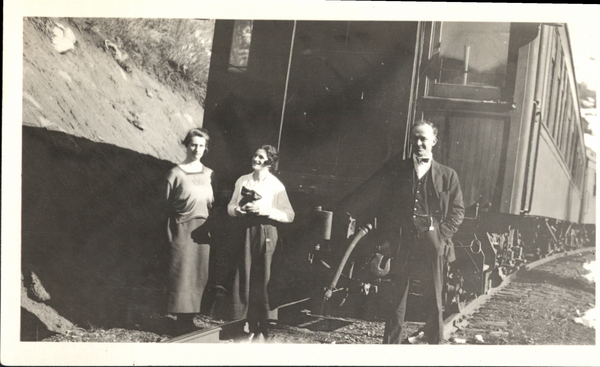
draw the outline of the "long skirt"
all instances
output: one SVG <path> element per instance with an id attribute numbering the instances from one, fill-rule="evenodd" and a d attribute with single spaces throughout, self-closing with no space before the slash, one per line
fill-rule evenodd
<path id="1" fill-rule="evenodd" d="M 232 319 L 247 318 L 251 333 L 266 333 L 268 319 L 276 318 L 277 310 L 270 310 L 269 295 L 267 289 L 271 274 L 271 264 L 278 238 L 277 228 L 272 220 L 256 218 L 252 220 L 242 220 L 246 226 L 244 244 L 241 254 L 237 254 L 236 271 L 232 288 Z"/>
<path id="2" fill-rule="evenodd" d="M 171 233 L 169 275 L 169 289 L 167 311 L 171 313 L 199 313 L 203 294 L 208 281 L 209 271 L 209 260 L 210 250 L 208 229 L 204 225 L 206 220 L 202 218 L 198 218 L 182 223 L 177 223 L 171 218 L 169 228 Z"/>

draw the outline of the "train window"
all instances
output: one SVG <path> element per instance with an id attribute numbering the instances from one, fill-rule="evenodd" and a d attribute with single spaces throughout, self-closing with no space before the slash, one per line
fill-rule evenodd
<path id="1" fill-rule="evenodd" d="M 561 100 L 559 106 L 559 112 L 558 117 L 561 121 L 563 123 L 563 127 L 560 133 L 560 147 L 563 153 L 563 156 L 565 156 L 565 144 L 569 128 L 568 124 L 567 115 L 565 114 L 569 97 L 568 85 L 569 83 L 565 67 L 565 73 L 563 77 L 563 86 L 561 96 Z"/>
<path id="2" fill-rule="evenodd" d="M 434 55 L 437 57 L 436 62 L 437 66 L 435 75 L 430 75 L 427 90 L 429 96 L 448 98 L 459 98 L 481 100 L 501 100 L 501 89 L 506 86 L 508 60 L 511 23 L 461 22 L 444 22 L 436 24 L 433 34 Z"/>
<path id="3" fill-rule="evenodd" d="M 577 162 L 576 156 L 577 150 L 577 130 L 575 126 L 571 125 L 572 129 L 569 144 L 567 160 L 569 167 L 571 167 L 572 174 L 574 175 L 576 170 L 575 169 Z M 570 118 L 570 124 L 571 124 L 573 120 L 571 115 Z"/>
<path id="4" fill-rule="evenodd" d="M 229 62 L 229 72 L 243 72 L 247 71 L 250 49 L 253 25 L 253 20 L 236 20 L 234 23 L 234 27 Z"/>
<path id="5" fill-rule="evenodd" d="M 583 186 L 584 181 L 585 161 L 585 151 L 582 147 L 581 143 L 578 138 L 577 159 L 576 164 L 577 180 L 576 182 L 581 189 Z M 594 197 L 595 195 L 595 189 L 594 191 Z"/>
<path id="6" fill-rule="evenodd" d="M 569 132 L 567 137 L 566 152 L 566 160 L 569 167 L 573 166 L 574 145 L 575 137 L 575 133 L 576 129 L 574 125 L 572 116 L 573 115 L 569 114 L 568 119 L 569 128 Z"/>
<path id="7" fill-rule="evenodd" d="M 552 129 L 552 136 L 557 142 L 560 129 L 562 126 L 561 122 L 558 116 L 562 85 L 562 76 L 563 72 L 562 65 L 562 61 L 560 53 L 558 53 L 557 58 L 554 80 L 556 88 L 553 94 L 551 102 L 552 106 L 550 118 Z"/>
<path id="8" fill-rule="evenodd" d="M 561 92 L 559 101 L 557 107 L 557 113 L 556 117 L 560 123 L 560 127 L 557 134 L 556 142 L 564 157 L 564 147 L 565 135 L 567 131 L 568 127 L 568 121 L 565 120 L 563 115 L 565 104 L 565 94 L 564 87 L 566 84 L 563 79 L 563 84 Z"/>
<path id="9" fill-rule="evenodd" d="M 573 130 L 573 128 L 571 116 L 566 116 L 565 114 L 566 124 L 567 126 L 565 130 L 566 130 L 564 141 L 564 145 L 563 154 L 565 157 L 566 162 L 570 165 L 570 152 Z"/>
<path id="10" fill-rule="evenodd" d="M 563 104 L 561 118 L 564 121 L 566 125 L 563 132 L 563 137 L 561 140 L 561 147 L 563 150 L 563 154 L 566 158 L 568 163 L 569 156 L 568 154 L 570 146 L 570 139 L 573 127 L 572 125 L 571 106 L 571 94 L 567 91 L 566 93 L 567 95 Z M 567 85 L 569 83 L 564 83 Z"/>
<path id="11" fill-rule="evenodd" d="M 551 116 L 554 98 L 556 92 L 556 88 L 555 84 L 556 80 L 556 71 L 557 67 L 556 52 L 557 41 L 555 33 L 551 33 L 549 39 L 550 43 L 549 54 L 549 61 L 550 65 L 548 69 L 547 82 L 548 87 L 547 92 L 545 99 L 546 105 L 545 113 L 544 115 L 548 131 L 552 132 L 554 120 Z"/>

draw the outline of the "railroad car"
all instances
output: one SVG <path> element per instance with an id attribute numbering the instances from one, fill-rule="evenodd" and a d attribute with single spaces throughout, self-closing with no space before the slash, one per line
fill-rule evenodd
<path id="1" fill-rule="evenodd" d="M 253 150 L 265 142 L 277 146 L 281 154 L 276 173 L 285 185 L 297 215 L 295 223 L 285 228 L 281 253 L 288 274 L 273 281 L 281 292 L 291 298 L 306 294 L 336 301 L 337 309 L 354 298 L 363 317 L 379 312 L 386 286 L 385 258 L 377 253 L 376 232 L 377 216 L 346 212 L 341 203 L 395 155 L 410 156 L 408 137 L 411 124 L 418 119 L 430 120 L 439 127 L 439 142 L 434 148 L 434 159 L 457 170 L 467 211 L 465 220 L 454 239 L 458 259 L 448 266 L 445 290 L 446 310 L 449 314 L 500 282 L 504 276 L 530 260 L 590 242 L 595 231 L 595 158 L 586 150 L 567 24 L 461 22 L 234 20 L 216 20 L 203 124 L 211 133 L 211 153 L 205 161 L 220 172 L 221 195 L 225 202 L 237 177 L 250 171 L 249 163 Z M 338 296 L 322 295 L 325 286 L 330 284 Z M 227 249 L 227 238 L 220 238 Z M 320 311 L 330 303 L 322 302 Z"/>

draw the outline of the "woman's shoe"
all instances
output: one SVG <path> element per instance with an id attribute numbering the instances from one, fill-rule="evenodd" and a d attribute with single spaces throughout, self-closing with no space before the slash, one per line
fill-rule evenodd
<path id="1" fill-rule="evenodd" d="M 266 339 L 263 333 L 258 333 L 256 334 L 255 334 L 252 340 L 252 343 L 265 343 Z"/>

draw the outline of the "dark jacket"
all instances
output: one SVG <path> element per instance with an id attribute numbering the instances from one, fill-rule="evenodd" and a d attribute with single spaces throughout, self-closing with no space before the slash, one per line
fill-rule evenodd
<path id="1" fill-rule="evenodd" d="M 384 335 L 384 343 L 399 343 L 405 314 L 401 309 L 407 307 L 402 302 L 409 283 L 409 264 L 411 251 L 426 251 L 419 254 L 429 261 L 435 294 L 435 304 L 436 314 L 431 313 L 430 305 L 423 305 L 427 313 L 430 336 L 430 342 L 440 342 L 443 338 L 443 285 L 445 269 L 445 263 L 455 261 L 454 248 L 451 239 L 464 219 L 464 205 L 458 177 L 455 170 L 433 161 L 428 176 L 427 202 L 430 214 L 434 217 L 434 230 L 429 230 L 429 226 L 416 228 L 413 220 L 414 196 L 413 189 L 414 164 L 412 159 L 404 160 L 394 157 L 376 174 L 357 190 L 348 201 L 347 210 L 356 217 L 358 221 L 365 220 L 370 221 L 377 217 L 378 229 L 373 233 L 380 244 L 389 246 L 389 253 L 393 258 L 390 273 L 392 288 L 388 294 L 390 309 L 389 317 L 386 322 L 386 331 Z M 424 284 L 425 289 L 430 285 Z"/>
<path id="2" fill-rule="evenodd" d="M 346 208 L 348 212 L 360 220 L 370 221 L 376 216 L 378 224 L 378 235 L 382 241 L 388 241 L 397 254 L 401 253 L 407 239 L 402 237 L 402 229 L 411 224 L 414 195 L 413 191 L 413 179 L 414 165 L 412 159 L 403 160 L 398 157 L 394 157 L 386 164 L 370 179 L 356 191 L 348 201 Z M 428 191 L 428 201 L 431 213 L 439 222 L 440 245 L 437 249 L 437 255 L 444 255 L 448 262 L 454 261 L 454 249 L 451 239 L 464 219 L 464 209 L 463 198 L 457 174 L 454 170 L 433 160 L 429 176 L 434 190 Z"/>

